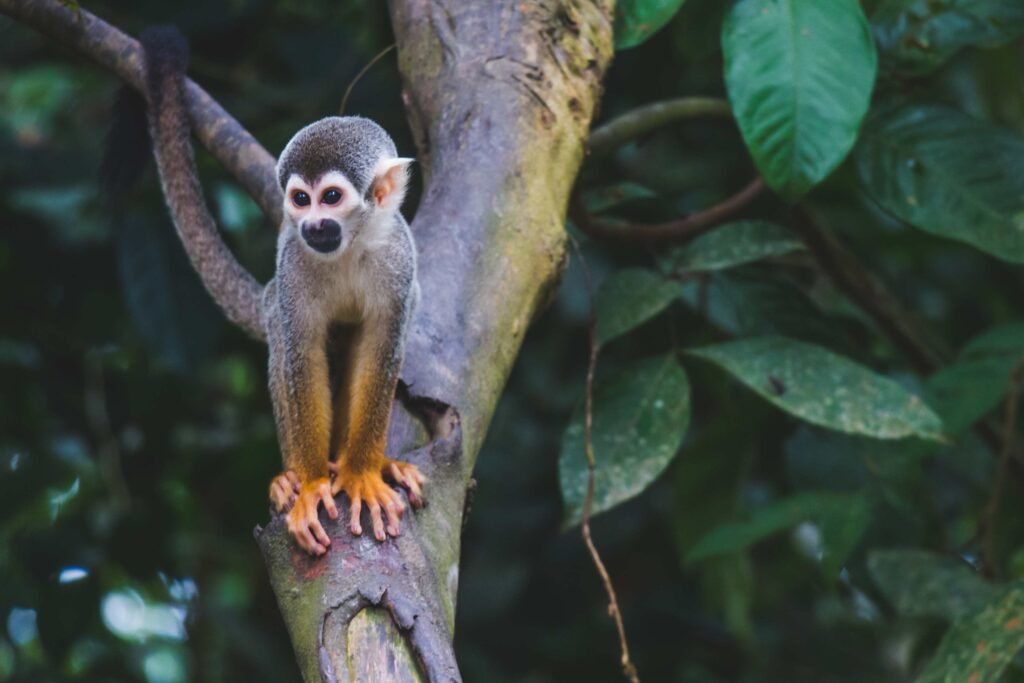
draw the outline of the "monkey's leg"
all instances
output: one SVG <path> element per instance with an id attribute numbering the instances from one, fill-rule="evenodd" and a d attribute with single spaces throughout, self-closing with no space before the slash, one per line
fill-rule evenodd
<path id="1" fill-rule="evenodd" d="M 415 466 L 388 459 L 385 455 L 387 432 L 393 398 L 399 375 L 404 327 L 401 317 L 396 316 L 378 320 L 367 321 L 360 327 L 352 346 L 352 369 L 349 385 L 349 428 L 346 448 L 338 458 L 338 474 L 334 483 L 334 491 L 344 490 L 348 494 L 351 505 L 351 531 L 358 536 L 362 533 L 360 517 L 363 502 L 368 506 L 375 537 L 382 542 L 387 535 L 396 536 L 400 533 L 400 521 L 405 508 L 401 498 L 384 480 L 384 473 L 395 478 L 397 482 L 409 488 L 416 501 L 420 500 L 420 486 L 423 480 Z M 382 511 L 387 516 L 386 534 Z"/>
<path id="2" fill-rule="evenodd" d="M 275 320 L 268 327 L 268 340 L 270 347 L 270 387 L 286 471 L 272 482 L 271 495 L 275 503 L 282 502 L 282 508 L 291 505 L 287 518 L 288 529 L 300 547 L 313 554 L 323 554 L 330 541 L 318 518 L 318 509 L 321 501 L 332 520 L 338 516 L 332 493 L 327 458 L 330 444 L 331 402 L 325 344 L 325 340 L 306 330 L 287 329 L 287 321 Z M 293 502 L 286 483 L 291 483 L 295 498 Z M 299 483 L 295 492 L 293 476 Z"/>

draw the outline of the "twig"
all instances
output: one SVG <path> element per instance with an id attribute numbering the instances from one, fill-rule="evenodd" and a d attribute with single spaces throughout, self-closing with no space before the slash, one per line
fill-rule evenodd
<path id="1" fill-rule="evenodd" d="M 593 287 L 590 273 L 577 241 L 570 236 L 571 243 L 579 258 L 584 274 L 588 294 L 591 302 L 588 328 L 589 352 L 585 392 L 584 437 L 584 453 L 587 460 L 588 474 L 587 488 L 582 511 L 581 529 L 583 539 L 608 596 L 608 611 L 615 623 L 620 643 L 621 655 L 621 664 L 625 677 L 633 683 L 639 683 L 638 672 L 630 657 L 626 633 L 617 598 L 610 576 L 592 539 L 590 527 L 590 520 L 595 484 L 596 461 L 592 440 L 593 408 L 593 384 L 600 347 L 596 334 L 596 320 L 593 304 Z"/>
<path id="2" fill-rule="evenodd" d="M 570 199 L 570 217 L 585 234 L 597 240 L 651 246 L 665 246 L 685 242 L 724 223 L 749 204 L 763 192 L 766 187 L 759 176 L 737 193 L 716 205 L 676 220 L 658 223 L 637 223 L 626 221 L 604 219 L 592 216 L 587 213 L 577 192 Z"/>
<path id="3" fill-rule="evenodd" d="M 999 461 L 990 499 L 984 511 L 982 520 L 983 530 L 983 556 L 985 569 L 992 576 L 998 575 L 995 553 L 995 525 L 1004 491 L 1014 445 L 1020 392 L 1020 384 L 1024 371 L 1024 357 L 1020 357 L 1014 365 L 1009 378 L 1006 395 L 1004 431 Z"/>
<path id="4" fill-rule="evenodd" d="M 909 321 L 912 317 L 887 291 L 877 284 L 852 253 L 828 231 L 821 228 L 806 209 L 798 207 L 792 212 L 792 227 L 806 245 L 821 269 L 837 289 L 871 317 L 883 332 L 907 358 L 916 371 L 927 376 L 943 365 L 945 353 L 938 351 L 923 341 L 923 336 L 913 329 Z"/>
<path id="5" fill-rule="evenodd" d="M 0 12 L 85 55 L 112 72 L 131 86 L 142 91 L 145 76 L 139 43 L 84 9 L 70 9 L 57 0 L 0 0 Z M 276 227 L 281 218 L 281 191 L 274 172 L 275 160 L 254 138 L 203 89 L 186 78 L 186 97 L 193 128 L 199 141 L 240 183 L 261 207 Z"/>
<path id="6" fill-rule="evenodd" d="M 731 109 L 729 103 L 724 99 L 708 97 L 685 97 L 649 104 L 631 111 L 593 130 L 590 135 L 588 145 L 590 156 L 596 157 L 606 154 L 630 140 L 657 128 L 676 121 L 700 117 L 731 117 Z"/>
<path id="7" fill-rule="evenodd" d="M 355 86 L 368 71 L 381 59 L 391 51 L 397 47 L 396 43 L 392 43 L 377 54 L 361 69 L 351 81 L 347 87 L 342 99 L 339 109 L 339 115 L 344 115 L 347 103 Z"/>

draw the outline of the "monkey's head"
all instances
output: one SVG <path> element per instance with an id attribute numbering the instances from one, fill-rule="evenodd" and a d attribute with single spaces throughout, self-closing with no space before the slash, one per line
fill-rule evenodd
<path id="1" fill-rule="evenodd" d="M 296 229 L 307 246 L 321 254 L 340 253 L 362 235 L 373 233 L 376 227 L 388 225 L 404 200 L 410 159 L 398 157 L 395 146 L 389 135 L 375 122 L 361 117 L 327 117 L 300 129 L 285 147 L 277 164 L 278 177 L 284 194 L 285 230 Z"/>

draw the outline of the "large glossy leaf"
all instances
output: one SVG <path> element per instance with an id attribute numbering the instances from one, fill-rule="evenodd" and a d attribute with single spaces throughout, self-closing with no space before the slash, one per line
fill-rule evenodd
<path id="1" fill-rule="evenodd" d="M 640 361 L 625 369 L 613 379 L 595 387 L 593 415 L 593 445 L 596 462 L 595 486 L 592 514 L 599 513 L 639 494 L 664 470 L 679 449 L 688 425 L 690 412 L 690 390 L 686 374 L 671 354 Z M 584 417 L 582 401 L 563 436 L 559 461 L 559 476 L 568 524 L 579 522 L 587 488 L 588 471 L 584 448 Z"/>
<path id="2" fill-rule="evenodd" d="M 691 354 L 714 362 L 759 394 L 782 409 L 805 421 L 842 432 L 891 439 L 915 435 L 928 438 L 939 438 L 942 428 L 941 421 L 920 398 L 906 391 L 897 383 L 832 352 L 817 346 L 782 337 L 772 336 L 740 340 L 692 350 Z"/>
<path id="3" fill-rule="evenodd" d="M 625 49 L 637 46 L 645 41 L 666 24 L 682 6 L 685 0 L 619 0 L 615 5 L 614 41 L 616 49 Z"/>
<path id="4" fill-rule="evenodd" d="M 664 310 L 681 292 L 679 285 L 654 271 L 640 268 L 619 270 L 604 281 L 596 296 L 595 307 L 597 340 L 602 344 L 631 330 Z"/>
<path id="5" fill-rule="evenodd" d="M 1013 0 L 884 0 L 873 13 L 871 19 L 879 49 L 888 65 L 904 73 L 923 74 L 940 65 L 962 48 L 970 46 L 993 48 L 1005 44 L 1024 33 L 1024 3 Z"/>
<path id="6" fill-rule="evenodd" d="M 1017 584 L 1000 592 L 999 596 L 990 602 L 978 613 L 955 623 L 940 643 L 938 650 L 920 676 L 916 679 L 918 683 L 951 683 L 963 681 L 969 683 L 994 683 L 1001 680 L 1001 674 L 1024 646 L 1024 586 Z"/>
<path id="7" fill-rule="evenodd" d="M 699 237 L 673 254 L 669 265 L 673 270 L 680 273 L 689 272 L 721 270 L 770 257 L 785 254 L 803 248 L 803 244 L 791 231 L 774 223 L 752 220 L 727 224 Z"/>
<path id="8" fill-rule="evenodd" d="M 870 520 L 870 502 L 865 496 L 854 494 L 815 493 L 800 494 L 774 503 L 754 511 L 748 521 L 723 525 L 714 529 L 696 543 L 687 555 L 687 561 L 691 562 L 740 551 L 758 541 L 807 521 L 815 522 L 822 537 L 814 549 L 816 558 L 821 562 L 826 575 L 833 576 L 855 547 Z"/>
<path id="9" fill-rule="evenodd" d="M 869 26 L 857 0 L 739 0 L 724 22 L 722 38 L 725 57 L 725 78 L 730 100 L 744 140 L 767 184 L 787 199 L 795 200 L 829 175 L 850 152 L 869 104 L 875 78 L 877 58 Z"/>
<path id="10" fill-rule="evenodd" d="M 909 106 L 897 109 L 888 109 L 873 117 L 866 127 L 857 155 L 860 176 L 869 195 L 886 210 L 921 230 L 966 242 L 999 258 L 1017 262 L 1024 261 L 1024 139 L 948 107 L 936 106 Z"/>
<path id="11" fill-rule="evenodd" d="M 963 561 L 921 550 L 878 550 L 868 556 L 868 567 L 872 577 L 898 613 L 911 617 L 935 617 L 951 621 L 977 612 L 1000 593 L 1000 588 L 984 581 L 979 574 Z"/>

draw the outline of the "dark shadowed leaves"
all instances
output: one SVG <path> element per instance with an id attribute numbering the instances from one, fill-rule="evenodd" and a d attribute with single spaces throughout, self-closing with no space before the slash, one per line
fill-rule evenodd
<path id="1" fill-rule="evenodd" d="M 661 28 L 673 17 L 686 0 L 620 0 L 615 6 L 614 40 L 616 49 L 627 49 L 641 44 Z"/>
<path id="2" fill-rule="evenodd" d="M 596 332 L 598 342 L 603 344 L 631 330 L 664 310 L 681 292 L 679 284 L 669 280 L 652 270 L 634 268 L 617 271 L 602 283 L 595 300 Z"/>
<path id="3" fill-rule="evenodd" d="M 686 556 L 688 562 L 734 553 L 744 549 L 756 542 L 805 522 L 814 522 L 820 535 L 813 551 L 827 576 L 834 576 L 853 550 L 863 534 L 871 517 L 871 501 L 864 495 L 809 492 L 776 502 L 754 511 L 748 521 L 723 525 L 714 529 L 698 541 Z"/>
<path id="4" fill-rule="evenodd" d="M 722 40 L 725 57 L 725 79 L 733 110 L 744 139 L 767 184 L 787 199 L 794 201 L 830 174 L 850 152 L 868 106 L 876 72 L 876 53 L 868 24 L 857 0 L 821 2 L 814 0 L 739 0 L 723 24 Z"/>
<path id="5" fill-rule="evenodd" d="M 595 387 L 593 414 L 593 445 L 596 462 L 595 490 L 592 511 L 595 515 L 639 494 L 658 477 L 678 451 L 689 422 L 690 412 L 690 389 L 686 374 L 671 354 L 642 360 L 626 368 L 614 378 Z M 579 522 L 587 488 L 587 460 L 584 453 L 584 412 L 582 400 L 562 438 L 559 465 L 559 477 L 568 525 Z"/>
<path id="6" fill-rule="evenodd" d="M 821 347 L 782 337 L 772 336 L 747 339 L 691 350 L 690 354 L 712 361 L 769 401 L 798 418 L 830 429 L 880 438 L 894 439 L 913 435 L 938 439 L 942 429 L 941 421 L 920 398 L 908 392 L 895 382 Z"/>
<path id="7" fill-rule="evenodd" d="M 962 48 L 970 46 L 994 48 L 1009 42 L 1024 32 L 1024 3 L 1011 0 L 884 0 L 872 15 L 871 20 L 878 46 L 886 65 L 905 73 L 916 74 L 927 73 L 943 63 Z"/>
<path id="8" fill-rule="evenodd" d="M 860 175 L 866 191 L 877 203 L 897 217 L 926 232 L 962 241 L 1005 260 L 1019 262 L 1024 261 L 1024 138 L 944 106 L 909 106 L 883 111 L 871 119 L 856 154 Z"/>
<path id="9" fill-rule="evenodd" d="M 977 612 L 1002 592 L 999 588 L 984 581 L 980 575 L 963 560 L 922 550 L 908 549 L 876 551 L 868 556 L 868 567 L 873 579 L 899 614 L 910 617 L 935 617 L 952 621 Z"/>
<path id="10" fill-rule="evenodd" d="M 770 222 L 752 220 L 733 223 L 719 227 L 711 232 L 701 236 L 672 255 L 670 266 L 674 271 L 682 273 L 691 272 L 721 270 L 802 249 L 804 245 L 786 228 Z"/>

